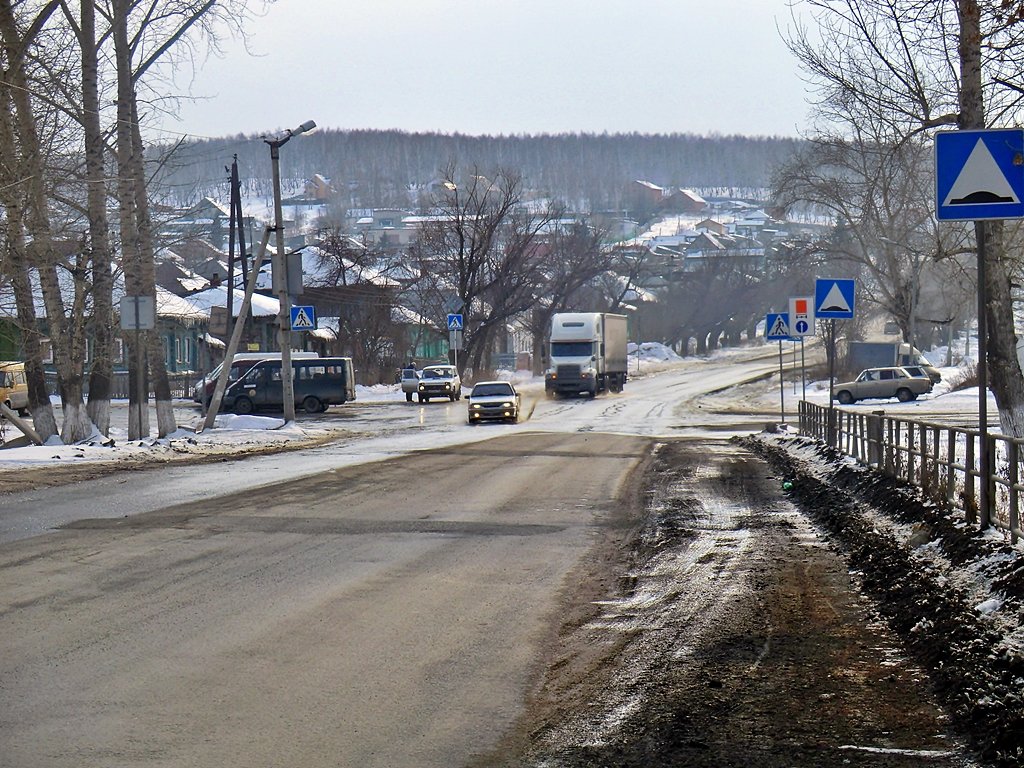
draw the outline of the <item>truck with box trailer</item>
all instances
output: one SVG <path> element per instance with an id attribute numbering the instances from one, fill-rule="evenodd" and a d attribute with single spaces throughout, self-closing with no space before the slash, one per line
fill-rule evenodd
<path id="1" fill-rule="evenodd" d="M 900 366 L 919 366 L 924 369 L 933 383 L 941 382 L 941 374 L 923 355 L 917 348 L 906 342 L 892 342 L 850 341 L 848 345 L 847 360 L 847 368 L 852 372 L 860 371 L 869 368 Z"/>
<path id="2" fill-rule="evenodd" d="M 561 395 L 586 395 L 593 397 L 604 391 L 621 392 L 627 379 L 627 319 L 624 315 L 596 312 L 572 312 L 553 314 L 549 342 L 549 365 L 545 375 L 545 392 L 550 397 Z"/>

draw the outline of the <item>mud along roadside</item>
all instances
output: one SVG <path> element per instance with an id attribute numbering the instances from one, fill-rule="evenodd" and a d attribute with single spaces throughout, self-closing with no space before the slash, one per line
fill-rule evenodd
<path id="1" fill-rule="evenodd" d="M 924 672 L 903 651 L 899 638 L 881 621 L 873 603 L 861 595 L 842 558 L 821 539 L 808 519 L 783 495 L 779 476 L 749 450 L 728 442 L 679 442 L 662 444 L 644 480 L 643 522 L 621 554 L 619 578 L 604 599 L 592 600 L 582 619 L 564 622 L 543 681 L 524 716 L 497 751 L 480 759 L 475 766 L 676 766 L 839 767 L 977 766 L 957 740 Z"/>

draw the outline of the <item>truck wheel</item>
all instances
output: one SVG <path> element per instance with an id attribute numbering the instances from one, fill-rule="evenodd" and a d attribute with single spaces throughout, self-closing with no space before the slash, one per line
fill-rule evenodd
<path id="1" fill-rule="evenodd" d="M 406 398 L 407 403 L 408 402 L 412 402 L 413 400 L 413 395 L 410 391 L 405 394 Z"/>
<path id="2" fill-rule="evenodd" d="M 245 396 L 240 396 L 235 400 L 234 407 L 234 412 L 239 415 L 251 415 L 254 411 L 254 405 L 251 399 Z"/>
<path id="3" fill-rule="evenodd" d="M 916 395 L 907 388 L 901 388 L 896 392 L 897 399 L 901 402 L 906 402 L 911 401 L 916 399 Z"/>
<path id="4" fill-rule="evenodd" d="M 844 390 L 837 393 L 837 398 L 840 403 L 846 405 L 852 404 L 854 401 L 852 394 L 848 391 Z"/>

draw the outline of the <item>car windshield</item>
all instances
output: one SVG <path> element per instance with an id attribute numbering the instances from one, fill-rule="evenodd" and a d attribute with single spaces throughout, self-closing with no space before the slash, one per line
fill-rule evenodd
<path id="1" fill-rule="evenodd" d="M 513 396 L 513 390 L 510 384 L 504 383 L 496 383 L 492 384 L 483 384 L 475 386 L 470 397 L 497 396 Z"/>

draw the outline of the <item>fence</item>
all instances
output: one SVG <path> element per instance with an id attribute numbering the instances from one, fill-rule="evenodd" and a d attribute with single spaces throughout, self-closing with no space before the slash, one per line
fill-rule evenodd
<path id="1" fill-rule="evenodd" d="M 167 374 L 171 391 L 171 397 L 175 399 L 191 399 L 193 386 L 200 376 L 194 373 L 184 374 Z M 111 383 L 111 399 L 129 399 L 128 373 L 124 371 L 115 371 Z M 56 374 L 47 372 L 46 377 L 46 384 L 49 394 L 56 396 L 59 392 Z M 85 394 L 88 394 L 88 377 L 85 379 Z M 155 394 L 150 391 L 151 398 Z"/>
<path id="2" fill-rule="evenodd" d="M 987 478 L 989 509 L 979 509 L 981 434 L 979 430 L 889 416 L 881 412 L 865 412 L 824 407 L 804 401 L 799 404 L 800 433 L 825 442 L 862 463 L 873 466 L 890 476 L 917 485 L 926 496 L 936 502 L 961 510 L 967 522 L 984 528 L 994 526 L 1007 532 L 1015 545 L 1021 536 L 1020 511 L 1022 484 L 1021 462 L 1024 458 L 1024 440 L 996 434 L 987 435 L 992 474 Z"/>

